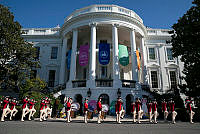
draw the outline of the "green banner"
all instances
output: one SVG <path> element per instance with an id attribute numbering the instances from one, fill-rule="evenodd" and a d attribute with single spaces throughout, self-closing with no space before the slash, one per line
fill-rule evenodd
<path id="1" fill-rule="evenodd" d="M 127 66 L 129 63 L 129 59 L 128 50 L 127 46 L 119 44 L 119 60 L 121 65 L 123 66 Z"/>

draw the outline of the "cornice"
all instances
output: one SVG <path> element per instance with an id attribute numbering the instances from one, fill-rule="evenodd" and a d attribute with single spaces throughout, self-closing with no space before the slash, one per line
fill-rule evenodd
<path id="1" fill-rule="evenodd" d="M 111 12 L 92 12 L 94 13 L 89 13 L 80 15 L 75 17 L 64 23 L 60 30 L 60 34 L 62 35 L 63 31 L 67 28 L 71 26 L 71 25 L 80 21 L 86 20 L 90 20 L 91 21 L 98 18 L 110 19 L 110 20 L 114 19 L 113 20 L 119 19 L 118 20 L 120 19 L 122 21 L 128 22 L 135 25 L 139 27 L 143 30 L 144 34 L 147 35 L 147 31 L 146 28 L 143 23 L 139 22 L 138 20 L 134 18 L 123 14 Z M 98 21 L 97 22 L 98 24 Z"/>

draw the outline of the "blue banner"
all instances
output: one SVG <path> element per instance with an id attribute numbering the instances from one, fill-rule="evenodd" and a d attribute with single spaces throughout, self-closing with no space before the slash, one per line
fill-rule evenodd
<path id="1" fill-rule="evenodd" d="M 100 44 L 99 45 L 99 60 L 100 64 L 105 65 L 107 65 L 109 63 L 110 59 L 110 44 L 102 43 Z"/>
<path id="2" fill-rule="evenodd" d="M 67 69 L 70 69 L 71 59 L 71 51 L 73 50 L 69 50 L 67 53 Z"/>

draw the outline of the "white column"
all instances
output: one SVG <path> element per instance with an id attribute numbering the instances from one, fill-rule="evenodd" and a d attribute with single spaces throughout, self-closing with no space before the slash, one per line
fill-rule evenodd
<path id="1" fill-rule="evenodd" d="M 77 48 L 78 34 L 78 30 L 77 29 L 73 29 L 73 33 L 72 46 L 71 60 L 70 69 L 70 79 L 69 77 L 70 84 L 72 80 L 75 80 L 76 76 L 76 54 Z"/>
<path id="2" fill-rule="evenodd" d="M 130 32 L 130 36 L 131 50 L 131 55 L 132 69 L 132 79 L 136 81 L 137 84 L 138 81 L 138 68 L 137 63 L 136 48 L 136 44 L 135 33 L 134 29 L 131 29 Z"/>
<path id="3" fill-rule="evenodd" d="M 95 84 L 96 68 L 96 23 L 92 23 L 91 25 L 90 23 L 91 29 L 91 35 L 90 50 L 90 60 L 89 75 L 89 80 L 87 84 L 87 87 L 94 88 L 95 88 Z"/>
<path id="4" fill-rule="evenodd" d="M 141 42 L 142 54 L 143 66 L 142 64 L 143 69 L 142 67 L 142 72 L 143 74 L 142 73 L 143 77 L 143 83 L 146 84 L 148 83 L 148 79 L 147 68 L 147 52 L 144 42 L 144 37 L 141 37 Z"/>
<path id="5" fill-rule="evenodd" d="M 62 50 L 61 62 L 60 67 L 59 84 L 64 84 L 65 75 L 67 74 L 65 74 L 66 70 L 65 72 L 66 66 L 66 57 L 67 45 L 67 41 L 68 41 L 67 37 L 64 37 L 63 41 Z"/>
<path id="6" fill-rule="evenodd" d="M 112 35 L 113 51 L 113 87 L 115 88 L 119 88 L 123 85 L 121 85 L 120 76 L 119 59 L 118 54 L 119 56 L 118 41 L 118 28 L 116 27 L 120 26 L 118 24 L 114 24 L 112 27 Z"/>

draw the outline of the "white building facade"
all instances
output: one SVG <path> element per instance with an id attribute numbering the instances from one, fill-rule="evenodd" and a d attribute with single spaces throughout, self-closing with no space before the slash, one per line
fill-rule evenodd
<path id="1" fill-rule="evenodd" d="M 78 101 L 79 100 L 89 96 L 90 100 L 97 100 L 100 95 L 104 98 L 105 103 L 109 104 L 120 95 L 127 105 L 137 97 L 141 97 L 149 94 L 141 88 L 148 86 L 152 91 L 155 90 L 160 93 L 164 93 L 168 90 L 175 87 L 182 82 L 180 78 L 182 74 L 183 66 L 179 58 L 172 58 L 171 45 L 165 42 L 171 38 L 168 29 L 154 29 L 144 26 L 143 21 L 134 11 L 114 5 L 93 5 L 75 11 L 66 18 L 62 27 L 50 28 L 39 28 L 23 29 L 24 33 L 23 36 L 28 42 L 32 42 L 38 51 L 38 58 L 40 62 L 41 68 L 33 70 L 35 74 L 47 82 L 49 87 L 54 87 L 58 85 L 66 85 L 66 88 L 61 93 L 73 98 Z M 107 63 L 101 63 L 101 56 L 106 56 Z M 103 44 L 108 47 L 107 52 L 104 52 Z M 125 65 L 121 63 L 126 58 L 126 64 Z M 122 53 L 122 49 L 127 52 Z"/>

